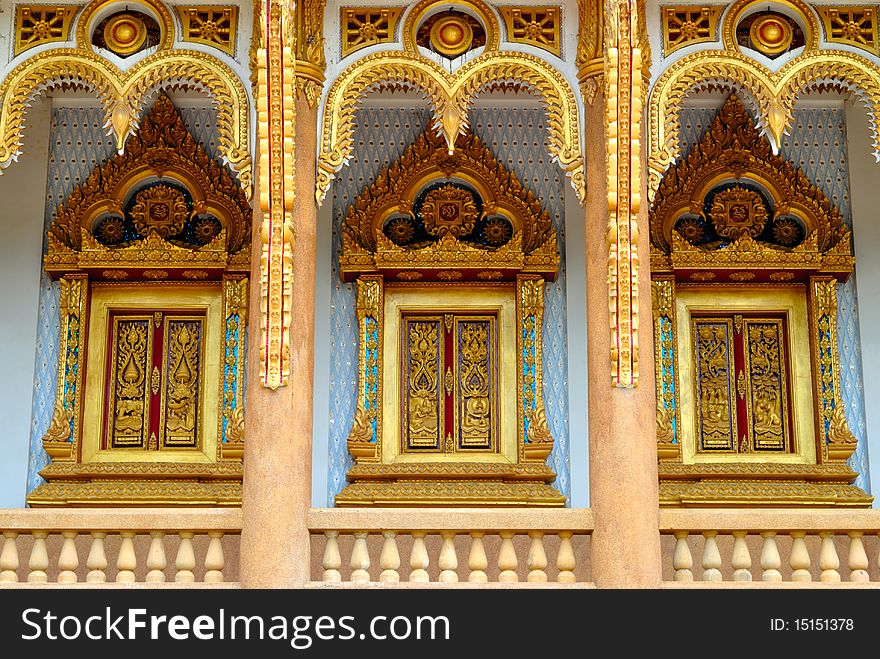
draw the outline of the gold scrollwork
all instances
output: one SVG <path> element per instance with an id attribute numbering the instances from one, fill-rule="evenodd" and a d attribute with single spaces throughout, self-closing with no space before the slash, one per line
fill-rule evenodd
<path id="1" fill-rule="evenodd" d="M 777 147 L 791 124 L 795 102 L 801 93 L 817 86 L 830 84 L 856 93 L 866 105 L 872 117 L 880 116 L 880 66 L 860 55 L 839 50 L 808 51 L 796 57 L 775 72 L 735 50 L 721 51 L 712 50 L 691 54 L 673 63 L 659 78 L 652 89 L 649 104 L 649 170 L 648 193 L 652 201 L 657 193 L 663 173 L 680 156 L 679 119 L 684 97 L 702 89 L 723 87 L 742 93 L 756 112 L 758 127 L 767 131 Z M 874 154 L 880 156 L 877 127 L 872 121 L 871 130 Z"/>
<path id="2" fill-rule="evenodd" d="M 517 398 L 519 432 L 523 460 L 527 462 L 544 462 L 553 448 L 554 439 L 546 421 L 543 393 L 543 382 L 542 335 L 544 304 L 544 278 L 526 275 L 518 275 L 517 280 L 517 313 L 519 329 L 517 333 L 517 351 L 523 358 L 518 370 L 518 394 Z M 528 433 L 525 432 L 528 421 Z"/>
<path id="3" fill-rule="evenodd" d="M 43 447 L 54 460 L 70 460 L 75 457 L 78 443 L 79 414 L 82 391 L 86 333 L 85 322 L 87 305 L 88 285 L 88 275 L 70 275 L 60 280 L 59 314 L 61 319 L 58 374 L 56 400 L 50 425 L 43 439 Z"/>
<path id="4" fill-rule="evenodd" d="M 852 268 L 849 233 L 837 209 L 826 196 L 799 168 L 773 152 L 770 141 L 760 134 L 747 110 L 736 95 L 731 95 L 725 102 L 704 135 L 688 156 L 667 170 L 660 181 L 649 215 L 651 243 L 654 251 L 664 254 L 672 253 L 671 265 L 676 268 L 735 267 L 753 269 L 777 269 L 781 268 L 820 269 L 849 272 Z M 752 182 L 767 190 L 776 214 L 795 214 L 803 224 L 807 235 L 801 244 L 789 250 L 780 250 L 756 240 L 767 219 L 767 212 L 757 193 L 739 186 L 717 193 L 709 218 L 735 241 L 727 247 L 710 251 L 691 244 L 673 227 L 684 214 L 700 212 L 707 196 L 721 178 L 735 176 L 739 183 Z"/>
<path id="5" fill-rule="evenodd" d="M 258 106 L 258 137 L 260 141 L 260 206 L 263 213 L 263 221 L 260 234 L 262 243 L 260 276 L 261 306 L 260 376 L 263 386 L 273 389 L 286 385 L 289 377 L 289 338 L 293 284 L 293 244 L 294 236 L 292 215 L 294 199 L 294 140 L 284 138 L 295 133 L 295 84 L 280 65 L 283 53 L 289 53 L 294 47 L 294 16 L 289 16 L 290 6 L 282 0 L 268 0 L 262 8 L 266 13 L 261 22 L 256 60 L 257 68 L 257 96 L 269 101 Z"/>
<path id="6" fill-rule="evenodd" d="M 295 51 L 296 89 L 298 94 L 303 94 L 311 107 L 317 107 L 323 86 L 326 63 L 324 29 L 324 11 L 326 0 L 305 0 L 295 3 Z"/>
<path id="7" fill-rule="evenodd" d="M 609 307 L 611 322 L 611 386 L 627 388 L 637 386 L 639 377 L 638 314 L 638 297 L 632 294 L 638 289 L 639 261 L 637 246 L 637 218 L 640 211 L 641 189 L 641 122 L 631 118 L 640 116 L 643 100 L 642 51 L 639 38 L 639 8 L 636 2 L 624 5 L 609 0 L 606 4 L 605 102 L 608 127 L 606 135 L 607 191 L 609 215 L 607 228 Z"/>
<path id="8" fill-rule="evenodd" d="M 24 61 L 9 73 L 0 86 L 0 168 L 6 168 L 21 152 L 26 110 L 36 96 L 50 89 L 64 85 L 82 86 L 93 90 L 103 104 L 106 122 L 116 139 L 117 149 L 121 151 L 130 135 L 135 132 L 144 103 L 151 97 L 151 92 L 171 80 L 185 80 L 194 82 L 212 96 L 217 106 L 218 140 L 222 154 L 236 172 L 246 194 L 250 197 L 252 180 L 249 134 L 249 102 L 243 86 L 235 73 L 214 56 L 196 51 L 162 50 L 147 57 L 128 70 L 122 71 L 100 56 L 84 50 L 63 48 L 43 52 Z"/>
<path id="9" fill-rule="evenodd" d="M 815 377 L 819 421 L 819 446 L 822 456 L 831 462 L 845 462 L 857 448 L 857 442 L 847 424 L 840 383 L 839 360 L 837 329 L 837 281 L 829 277 L 813 277 L 810 281 L 813 359 L 816 364 Z"/>
<path id="10" fill-rule="evenodd" d="M 570 178 L 579 198 L 583 201 L 585 188 L 584 167 L 579 134 L 579 116 L 575 96 L 569 84 L 562 74 L 539 58 L 526 53 L 490 51 L 484 53 L 450 74 L 438 64 L 414 52 L 379 52 L 359 59 L 343 71 L 329 89 L 324 107 L 316 189 L 318 204 L 322 202 L 336 173 L 351 156 L 353 143 L 354 117 L 362 97 L 368 90 L 399 83 L 424 92 L 432 104 L 435 124 L 445 139 L 449 155 L 454 153 L 457 136 L 466 134 L 468 123 L 468 110 L 474 96 L 485 89 L 500 86 L 533 89 L 541 96 L 548 119 L 548 144 L 550 151 Z"/>
<path id="11" fill-rule="evenodd" d="M 377 461 L 381 454 L 382 432 L 382 351 L 384 324 L 383 302 L 384 296 L 384 281 L 382 276 L 364 275 L 357 280 L 356 308 L 358 327 L 358 362 L 359 366 L 357 406 L 353 425 L 347 441 L 349 451 L 359 463 Z"/>
<path id="12" fill-rule="evenodd" d="M 678 369 L 676 348 L 677 334 L 675 304 L 675 279 L 667 276 L 652 280 L 652 306 L 654 321 L 655 378 L 658 443 L 658 458 L 662 460 L 681 459 L 681 440 L 676 437 L 675 426 L 680 427 L 680 408 L 677 378 Z"/>

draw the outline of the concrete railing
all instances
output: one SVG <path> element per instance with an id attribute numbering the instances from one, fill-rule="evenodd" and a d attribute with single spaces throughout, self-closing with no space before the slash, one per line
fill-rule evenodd
<path id="1" fill-rule="evenodd" d="M 134 586 L 189 587 L 204 585 L 212 587 L 236 587 L 238 580 L 238 556 L 241 515 L 240 509 L 123 509 L 115 508 L 69 509 L 38 509 L 0 510 L 0 587 L 46 586 L 50 584 L 130 587 Z"/>
<path id="2" fill-rule="evenodd" d="M 313 509 L 309 515 L 309 527 L 312 534 L 312 587 L 528 587 L 531 583 L 541 587 L 591 587 L 589 573 L 589 536 L 593 527 L 592 512 L 586 509 Z"/>
<path id="3" fill-rule="evenodd" d="M 838 587 L 880 587 L 878 568 L 880 545 L 880 510 L 788 509 L 681 509 L 660 511 L 660 529 L 664 560 L 663 571 L 664 587 L 797 587 L 802 584 L 834 584 Z"/>

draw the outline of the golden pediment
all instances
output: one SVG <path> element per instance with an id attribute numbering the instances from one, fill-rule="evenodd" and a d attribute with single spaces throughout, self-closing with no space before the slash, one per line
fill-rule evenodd
<path id="1" fill-rule="evenodd" d="M 796 166 L 774 153 L 769 140 L 760 134 L 747 110 L 735 95 L 730 95 L 700 141 L 689 154 L 668 170 L 661 181 L 650 215 L 653 271 L 660 272 L 694 269 L 731 270 L 788 270 L 844 276 L 852 271 L 851 236 L 838 210 L 821 190 Z"/>
<path id="2" fill-rule="evenodd" d="M 96 267 L 163 268 L 188 267 L 248 269 L 252 210 L 245 193 L 228 169 L 210 156 L 191 134 L 169 98 L 162 93 L 141 121 L 138 131 L 126 143 L 124 151 L 95 167 L 87 179 L 75 188 L 57 210 L 49 231 L 46 270 L 59 275 L 67 269 L 78 270 Z"/>
<path id="3" fill-rule="evenodd" d="M 348 209 L 343 228 L 340 269 L 344 278 L 350 282 L 360 274 L 381 273 L 404 280 L 473 280 L 490 277 L 495 280 L 514 280 L 517 273 L 535 273 L 550 279 L 555 278 L 559 263 L 556 232 L 549 215 L 535 195 L 520 182 L 514 173 L 507 169 L 475 135 L 460 135 L 451 156 L 444 139 L 430 129 L 418 137 L 397 161 L 382 170 L 373 182 L 362 191 Z"/>

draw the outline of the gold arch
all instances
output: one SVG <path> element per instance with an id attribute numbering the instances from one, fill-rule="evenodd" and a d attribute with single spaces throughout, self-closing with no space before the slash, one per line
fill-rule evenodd
<path id="1" fill-rule="evenodd" d="M 562 74 L 541 59 L 526 53 L 497 51 L 485 53 L 453 73 L 449 73 L 432 61 L 413 53 L 395 51 L 379 53 L 363 58 L 352 64 L 338 77 L 329 90 L 323 116 L 321 149 L 319 153 L 316 197 L 320 205 L 335 175 L 351 155 L 355 114 L 364 93 L 391 83 L 407 85 L 424 93 L 432 104 L 435 126 L 444 137 L 451 152 L 457 136 L 466 132 L 468 127 L 467 111 L 475 95 L 481 90 L 493 84 L 533 89 L 541 95 L 547 118 L 550 153 L 567 173 L 579 198 L 583 203 L 585 187 L 584 164 L 580 140 L 578 107 L 573 90 Z"/>
<path id="2" fill-rule="evenodd" d="M 218 135 L 221 152 L 238 175 L 240 181 L 247 194 L 251 195 L 252 173 L 249 140 L 249 115 L 246 91 L 237 76 L 221 61 L 209 54 L 191 51 L 160 51 L 146 58 L 127 71 L 122 71 L 98 55 L 79 49 L 57 49 L 42 53 L 22 63 L 11 72 L 0 86 L 0 171 L 11 163 L 21 151 L 25 115 L 29 103 L 38 95 L 46 90 L 72 81 L 94 91 L 102 102 L 107 122 L 116 137 L 117 148 L 121 150 L 128 135 L 135 129 L 144 104 L 152 91 L 169 82 L 187 81 L 208 92 L 214 98 L 218 115 Z"/>
<path id="3" fill-rule="evenodd" d="M 775 72 L 738 53 L 725 51 L 705 51 L 693 54 L 675 62 L 658 80 L 651 93 L 649 122 L 650 128 L 648 193 L 652 202 L 664 171 L 680 156 L 679 117 L 685 97 L 697 90 L 721 86 L 745 93 L 753 103 L 759 128 L 766 129 L 776 149 L 792 121 L 794 106 L 799 95 L 817 84 L 832 84 L 851 92 L 863 100 L 872 118 L 871 127 L 875 159 L 880 160 L 880 148 L 876 119 L 880 114 L 880 67 L 864 57 L 844 51 L 821 50 L 802 54 Z"/>
<path id="4" fill-rule="evenodd" d="M 174 34 L 174 21 L 170 12 L 165 5 L 157 0 L 131 0 L 125 4 L 126 10 L 132 4 L 145 6 L 151 8 L 159 18 L 162 29 L 162 37 L 159 45 L 159 49 L 169 49 L 173 46 Z M 91 44 L 88 32 L 91 20 L 94 14 L 108 4 L 106 0 L 92 0 L 83 10 L 77 22 L 76 37 L 77 46 L 82 49 L 91 49 Z"/>

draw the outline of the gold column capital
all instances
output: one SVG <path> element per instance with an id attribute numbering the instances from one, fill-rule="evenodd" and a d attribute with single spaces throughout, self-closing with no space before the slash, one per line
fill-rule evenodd
<path id="1" fill-rule="evenodd" d="M 324 49 L 325 42 L 324 31 L 324 13 L 326 0 L 305 0 L 295 4 L 295 70 L 297 95 L 305 96 L 311 107 L 316 107 L 320 98 L 325 78 L 326 59 Z"/>

